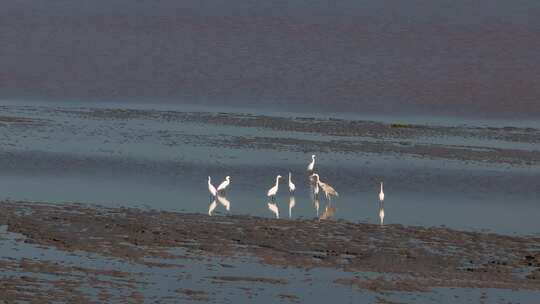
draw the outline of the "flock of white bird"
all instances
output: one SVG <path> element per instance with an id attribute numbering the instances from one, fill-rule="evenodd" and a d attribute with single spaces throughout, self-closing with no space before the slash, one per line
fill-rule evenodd
<path id="1" fill-rule="evenodd" d="M 319 174 L 314 172 L 315 168 L 315 162 L 316 156 L 312 154 L 311 161 L 307 167 L 311 183 L 311 193 L 315 199 L 314 203 L 318 214 L 319 207 L 318 196 L 321 188 L 324 193 L 328 203 L 331 202 L 332 197 L 338 197 L 339 193 L 331 186 L 327 183 L 321 181 Z M 209 215 L 212 215 L 212 213 L 217 206 L 217 202 L 221 203 L 226 209 L 228 212 L 230 209 L 230 203 L 224 195 L 227 188 L 231 183 L 231 178 L 227 175 L 225 179 L 217 188 L 213 186 L 210 175 L 208 177 L 208 189 L 213 200 L 209 208 Z M 276 203 L 274 201 L 279 189 L 279 180 L 283 177 L 280 175 L 276 176 L 275 184 L 267 191 L 267 195 L 271 200 L 271 202 L 267 203 L 268 209 L 276 215 L 276 218 L 279 218 L 279 210 Z M 295 200 L 293 194 L 296 189 L 296 187 L 292 180 L 292 176 L 289 171 L 288 180 L 289 193 L 291 194 L 289 205 L 289 217 L 291 217 L 291 210 L 295 205 Z M 380 206 L 379 213 L 380 223 L 383 224 L 384 220 L 384 210 L 383 206 L 385 195 L 383 189 L 383 182 L 381 182 L 379 196 Z M 333 213 L 333 210 L 327 208 L 321 218 L 325 218 L 329 216 L 329 213 Z"/>

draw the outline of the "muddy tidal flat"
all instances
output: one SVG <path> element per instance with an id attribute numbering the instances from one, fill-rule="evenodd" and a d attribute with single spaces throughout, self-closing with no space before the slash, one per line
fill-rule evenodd
<path id="1" fill-rule="evenodd" d="M 76 204 L 55 205 L 25 202 L 5 201 L 0 204 L 0 222 L 3 228 L 0 237 L 2 252 L 0 260 L 0 297 L 6 302 L 66 302 L 95 303 L 105 301 L 132 303 L 218 302 L 226 303 L 250 299 L 266 303 L 297 303 L 320 297 L 334 298 L 341 302 L 367 300 L 382 303 L 478 302 L 483 303 L 531 303 L 540 296 L 540 238 L 504 236 L 496 234 L 460 231 L 444 228 L 431 228 L 397 225 L 356 224 L 344 221 L 312 219 L 296 220 L 280 220 L 246 216 L 216 216 L 124 208 L 113 208 Z"/>
<path id="2" fill-rule="evenodd" d="M 335 118 L 306 114 L 220 112 L 210 109 L 157 109 L 39 104 L 0 104 L 0 303 L 192 303 L 307 303 L 537 303 L 540 296 L 540 206 L 538 202 L 540 167 L 540 129 L 537 125 L 461 123 L 434 124 L 411 121 Z M 317 155 L 316 171 L 340 193 L 332 202 L 312 195 L 306 167 L 313 153 Z M 265 196 L 278 174 L 287 177 L 290 171 L 297 190 L 290 194 L 285 182 L 272 202 Z M 232 182 L 223 197 L 210 198 L 207 187 L 208 175 L 216 185 L 229 175 Z M 378 203 L 379 182 L 384 181 L 385 204 Z"/>

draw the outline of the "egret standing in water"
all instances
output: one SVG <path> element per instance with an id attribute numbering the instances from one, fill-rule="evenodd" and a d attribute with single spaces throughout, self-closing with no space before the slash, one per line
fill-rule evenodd
<path id="1" fill-rule="evenodd" d="M 321 187 L 328 201 L 330 201 L 330 198 L 333 196 L 339 196 L 338 192 L 332 187 L 328 184 L 320 181 L 320 178 L 318 174 L 316 173 L 315 172 L 312 176 L 312 177 L 316 177 L 317 179 L 316 183 Z"/>
<path id="2" fill-rule="evenodd" d="M 208 178 L 208 189 L 212 197 L 216 197 L 217 193 L 217 192 L 216 188 L 212 185 L 211 181 L 211 177 L 209 175 Z"/>
<path id="3" fill-rule="evenodd" d="M 230 176 L 226 176 L 225 180 L 218 186 L 217 191 L 218 192 L 225 192 L 225 190 L 230 184 Z"/>
<path id="4" fill-rule="evenodd" d="M 313 172 L 315 163 L 315 157 L 317 156 L 313 155 L 311 156 L 312 160 L 307 167 L 307 171 L 309 172 Z"/>
<path id="5" fill-rule="evenodd" d="M 291 177 L 291 172 L 289 172 L 289 178 L 288 182 L 289 188 L 289 192 L 292 193 L 295 191 L 295 184 L 292 182 Z"/>
<path id="6" fill-rule="evenodd" d="M 379 198 L 380 202 L 384 202 L 385 195 L 383 191 L 383 182 L 381 182 L 380 185 L 380 189 Z"/>
<path id="7" fill-rule="evenodd" d="M 269 197 L 273 200 L 272 201 L 275 199 L 275 195 L 277 194 L 279 187 L 279 179 L 283 177 L 281 175 L 277 175 L 276 177 L 276 181 L 274 186 L 268 190 L 267 195 Z"/>

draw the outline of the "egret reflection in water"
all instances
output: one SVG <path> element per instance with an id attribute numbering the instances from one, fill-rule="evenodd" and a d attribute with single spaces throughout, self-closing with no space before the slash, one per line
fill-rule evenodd
<path id="1" fill-rule="evenodd" d="M 227 211 L 230 211 L 230 206 L 231 204 L 229 200 L 224 196 L 219 195 L 218 194 L 217 199 L 221 205 L 223 205 Z"/>
<path id="2" fill-rule="evenodd" d="M 289 218 L 292 218 L 292 211 L 291 213 L 292 209 L 295 207 L 296 201 L 295 203 L 295 198 L 294 196 L 290 196 L 289 201 Z"/>
<path id="3" fill-rule="evenodd" d="M 319 212 L 320 206 L 319 199 L 316 197 L 313 201 L 314 206 L 316 210 L 316 216 L 319 217 Z"/>
<path id="4" fill-rule="evenodd" d="M 384 225 L 385 210 L 384 209 L 384 203 L 382 200 L 381 203 L 379 205 L 379 211 L 380 225 Z"/>
<path id="5" fill-rule="evenodd" d="M 209 206 L 208 213 L 209 217 L 210 215 L 211 217 L 213 212 L 217 206 L 217 204 L 216 200 L 213 200 Z"/>
<path id="6" fill-rule="evenodd" d="M 266 205 L 268 205 L 268 209 L 273 213 L 274 213 L 277 219 L 279 219 L 279 209 L 276 203 L 272 202 L 270 202 Z"/>
<path id="7" fill-rule="evenodd" d="M 333 218 L 335 216 L 336 208 L 328 204 L 327 204 L 323 213 L 320 217 L 321 220 L 325 220 Z"/>

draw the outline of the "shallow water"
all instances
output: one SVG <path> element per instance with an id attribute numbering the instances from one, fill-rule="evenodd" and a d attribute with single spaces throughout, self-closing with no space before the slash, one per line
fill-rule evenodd
<path id="1" fill-rule="evenodd" d="M 5 124 L 1 131 L 0 185 L 2 198 L 55 202 L 71 201 L 113 205 L 125 205 L 190 212 L 207 213 L 211 203 L 206 184 L 207 176 L 211 176 L 216 186 L 229 174 L 233 182 L 225 195 L 231 204 L 229 212 L 219 203 L 213 212 L 229 214 L 247 214 L 271 217 L 274 213 L 268 210 L 266 192 L 273 184 L 278 173 L 285 177 L 291 171 L 297 189 L 294 194 L 295 204 L 290 213 L 293 218 L 301 217 L 310 218 L 323 214 L 329 203 L 320 196 L 318 213 L 312 198 L 306 168 L 312 151 L 285 145 L 276 146 L 271 140 L 287 139 L 293 146 L 295 141 L 308 139 L 325 146 L 336 140 L 359 140 L 385 143 L 387 139 L 338 137 L 321 134 L 246 127 L 159 119 L 145 112 L 137 117 L 91 116 L 92 110 L 87 108 L 81 112 L 57 106 L 8 106 L 3 107 L 3 116 L 23 117 L 42 120 L 44 125 Z M 485 230 L 508 234 L 538 234 L 540 224 L 536 219 L 540 213 L 538 177 L 540 173 L 539 165 L 513 165 L 498 161 L 486 163 L 456 159 L 444 159 L 388 153 L 367 153 L 320 151 L 317 155 L 317 170 L 341 195 L 328 206 L 335 209 L 334 218 L 374 223 L 380 222 L 378 197 L 379 181 L 385 181 L 384 223 L 431 226 L 444 225 L 453 228 L 471 230 Z M 467 146 L 476 149 L 513 147 L 513 142 L 475 138 L 458 138 L 425 137 L 397 139 L 402 142 Z M 282 180 L 276 202 L 282 218 L 288 218 L 290 199 L 286 181 Z M 245 138 L 263 138 L 269 142 L 268 146 L 242 145 Z M 533 142 L 517 142 L 515 149 L 538 151 L 538 146 Z"/>

